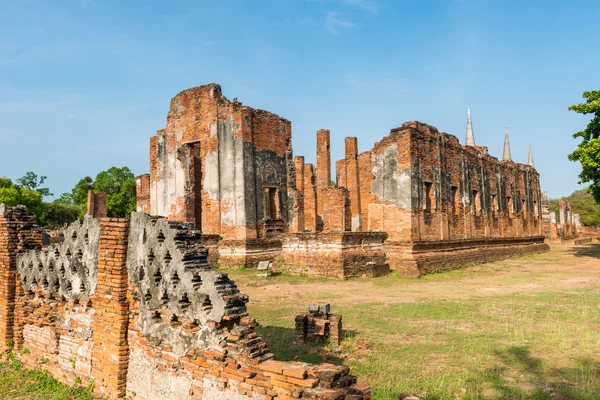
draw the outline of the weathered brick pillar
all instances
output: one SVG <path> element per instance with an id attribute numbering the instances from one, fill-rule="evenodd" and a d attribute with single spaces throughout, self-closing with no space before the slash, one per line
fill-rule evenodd
<path id="1" fill-rule="evenodd" d="M 345 153 L 346 175 L 346 187 L 349 191 L 351 214 L 351 231 L 362 231 L 361 204 L 358 158 L 358 146 L 356 137 L 345 137 Z"/>
<path id="2" fill-rule="evenodd" d="M 95 379 L 97 391 L 105 397 L 114 398 L 121 397 L 125 390 L 127 374 L 129 351 L 127 340 L 128 312 L 128 302 L 127 298 L 128 276 L 126 264 L 129 224 L 129 220 L 114 218 L 101 218 L 100 223 L 100 235 L 98 261 L 98 280 L 96 294 L 93 301 L 96 311 L 93 323 L 94 341 L 94 346 L 92 354 L 92 375 Z"/>
<path id="3" fill-rule="evenodd" d="M 330 343 L 340 345 L 341 343 L 343 331 L 342 324 L 342 314 L 333 314 L 329 316 L 330 326 Z"/>
<path id="4" fill-rule="evenodd" d="M 26 207 L 22 206 L 10 207 L 0 204 L 0 350 L 5 351 L 10 342 L 14 343 L 15 305 L 17 278 L 16 257 L 20 252 L 35 249 L 41 249 L 42 243 L 41 230 L 37 227 L 35 214 L 27 212 Z"/>
<path id="5" fill-rule="evenodd" d="M 106 193 L 96 193 L 90 190 L 88 192 L 87 210 L 86 214 L 91 216 L 94 218 L 103 218 L 107 216 L 107 197 Z"/>
<path id="6" fill-rule="evenodd" d="M 305 229 L 313 232 L 317 232 L 317 200 L 315 188 L 313 183 L 314 175 L 314 166 L 311 164 L 306 164 L 304 171 L 304 219 Z"/>
<path id="7" fill-rule="evenodd" d="M 336 182 L 337 186 L 342 187 L 347 187 L 346 174 L 346 161 L 347 160 L 343 159 L 341 160 L 337 160 L 335 165 L 336 169 Z"/>
<path id="8" fill-rule="evenodd" d="M 295 156 L 294 159 L 295 170 L 296 176 L 295 175 L 296 185 L 296 189 L 302 192 L 304 192 L 305 185 L 304 180 L 305 163 L 304 156 Z"/>
<path id="9" fill-rule="evenodd" d="M 144 174 L 136 177 L 136 188 L 137 210 L 139 212 L 144 212 L 148 214 L 150 213 L 150 174 Z"/>
<path id="10" fill-rule="evenodd" d="M 330 131 L 328 130 L 322 129 L 317 132 L 317 171 L 316 175 L 317 203 L 317 214 L 322 216 L 322 203 L 319 197 L 321 195 L 321 191 L 329 186 L 331 181 L 331 171 L 330 148 Z"/>
<path id="11" fill-rule="evenodd" d="M 323 190 L 319 193 L 323 207 L 322 219 L 324 232 L 339 231 L 351 231 L 351 213 L 349 195 L 346 188 L 330 187 Z"/>
<path id="12" fill-rule="evenodd" d="M 556 217 L 556 213 L 554 212 L 550 212 L 550 236 L 553 240 L 554 239 L 558 238 L 558 233 Z"/>
<path id="13" fill-rule="evenodd" d="M 294 156 L 294 165 L 295 175 L 293 178 L 295 182 L 295 190 L 291 189 L 288 189 L 288 193 L 290 193 L 294 200 L 294 207 L 292 211 L 292 218 L 290 222 L 290 233 L 301 232 L 305 230 L 305 195 L 304 190 L 305 186 L 304 177 L 305 171 L 304 156 Z"/>

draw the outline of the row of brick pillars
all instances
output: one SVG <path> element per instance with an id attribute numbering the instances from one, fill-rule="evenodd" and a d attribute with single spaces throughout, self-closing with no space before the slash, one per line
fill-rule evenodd
<path id="1" fill-rule="evenodd" d="M 305 225 L 306 229 L 311 231 L 326 230 L 343 230 L 362 231 L 360 187 L 357 137 L 346 137 L 345 142 L 345 158 L 336 162 L 336 176 L 338 189 L 345 188 L 348 192 L 338 191 L 334 193 L 330 191 L 331 181 L 330 130 L 321 129 L 317 133 L 317 164 L 316 168 L 311 164 L 305 164 L 303 156 L 296 156 L 294 160 L 296 172 L 296 188 L 304 193 L 304 205 Z M 345 210 L 349 202 L 349 210 Z M 329 206 L 334 205 L 334 210 Z"/>

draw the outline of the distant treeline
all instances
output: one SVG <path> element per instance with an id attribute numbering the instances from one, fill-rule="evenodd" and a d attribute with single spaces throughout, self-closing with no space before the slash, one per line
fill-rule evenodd
<path id="1" fill-rule="evenodd" d="M 136 209 L 136 188 L 135 177 L 128 167 L 112 167 L 109 169 L 101 172 L 93 179 L 88 176 L 81 179 L 69 193 L 63 193 L 50 203 L 43 200 L 47 197 L 53 196 L 49 188 L 43 186 L 47 176 L 39 176 L 33 172 L 28 172 L 22 177 L 14 181 L 5 177 L 0 177 L 0 204 L 4 203 L 8 206 L 25 205 L 31 211 L 35 213 L 41 225 L 51 228 L 63 226 L 80 218 L 85 214 L 87 207 L 87 194 L 89 190 L 107 193 L 108 217 L 129 217 L 130 213 Z"/>

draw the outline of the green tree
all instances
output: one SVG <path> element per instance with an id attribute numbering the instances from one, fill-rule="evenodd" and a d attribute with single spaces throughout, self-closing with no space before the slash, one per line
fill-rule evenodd
<path id="1" fill-rule="evenodd" d="M 45 204 L 45 209 L 44 214 L 41 220 L 41 225 L 51 227 L 59 227 L 70 224 L 79 218 L 80 211 L 80 207 L 66 203 L 57 201 Z"/>
<path id="2" fill-rule="evenodd" d="M 26 188 L 19 185 L 15 185 L 9 178 L 0 178 L 0 204 L 4 204 L 8 206 L 24 205 L 31 211 L 35 213 L 38 219 L 44 216 L 44 204 L 42 200 L 42 195 L 37 191 Z"/>
<path id="3" fill-rule="evenodd" d="M 47 178 L 46 176 L 39 176 L 33 172 L 27 172 L 24 176 L 16 180 L 19 186 L 31 190 L 37 191 L 42 197 L 52 196 L 48 188 L 43 188 L 41 187 L 44 183 Z"/>
<path id="4" fill-rule="evenodd" d="M 562 198 L 562 200 L 568 200 L 571 205 L 572 212 L 579 214 L 580 218 L 582 224 L 588 226 L 600 226 L 600 205 L 595 200 L 589 190 L 585 189 L 581 189 L 574 192 L 570 195 Z M 549 199 L 549 211 L 555 212 L 558 219 L 559 211 L 559 204 L 557 199 Z"/>
<path id="5" fill-rule="evenodd" d="M 83 206 L 87 203 L 88 191 L 93 189 L 93 184 L 94 182 L 91 177 L 87 176 L 79 181 L 71 191 L 71 199 L 75 205 Z"/>
<path id="6" fill-rule="evenodd" d="M 583 225 L 592 226 L 596 226 L 600 225 L 600 205 L 595 200 L 590 191 L 585 189 L 576 191 L 568 197 L 573 211 L 574 212 L 579 214 Z"/>
<path id="7" fill-rule="evenodd" d="M 593 116 L 585 129 L 572 135 L 575 138 L 581 138 L 582 140 L 579 144 L 577 149 L 568 156 L 571 161 L 579 161 L 582 167 L 582 171 L 579 176 L 581 183 L 591 183 L 589 189 L 597 202 L 600 203 L 600 91 L 585 91 L 583 97 L 587 100 L 583 103 L 570 106 L 569 110 L 586 115 L 591 113 Z"/>
<path id="8" fill-rule="evenodd" d="M 71 193 L 62 193 L 59 197 L 54 200 L 53 203 L 58 203 L 70 205 L 74 205 L 75 204 Z"/>
<path id="9" fill-rule="evenodd" d="M 112 167 L 107 170 L 99 173 L 93 181 L 90 177 L 85 177 L 78 182 L 71 192 L 71 198 L 74 204 L 81 207 L 81 216 L 87 208 L 87 194 L 90 189 L 96 192 L 103 192 L 107 194 L 107 209 L 109 217 L 129 217 L 131 212 L 135 211 L 137 202 L 136 195 L 136 186 L 135 177 L 128 167 L 116 168 L 118 167 Z"/>
<path id="10" fill-rule="evenodd" d="M 10 178 L 0 177 L 0 188 L 10 188 L 13 184 Z"/>

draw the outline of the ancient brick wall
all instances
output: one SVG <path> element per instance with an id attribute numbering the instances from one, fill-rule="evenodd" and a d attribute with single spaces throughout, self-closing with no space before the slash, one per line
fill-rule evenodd
<path id="1" fill-rule="evenodd" d="M 283 242 L 281 252 L 273 266 L 273 270 L 284 272 L 312 276 L 317 276 L 344 279 L 366 276 L 373 277 L 386 274 L 389 270 L 383 245 L 386 235 L 382 232 L 348 232 L 336 231 L 334 232 L 308 232 L 286 235 Z"/>
<path id="2" fill-rule="evenodd" d="M 18 283 L 17 260 L 17 255 L 25 251 L 42 249 L 42 232 L 35 224 L 36 220 L 33 213 L 29 213 L 25 207 L 21 206 L 7 208 L 4 204 L 0 204 L 0 323 L 0 348 L 4 351 L 9 343 L 15 343 L 15 327 L 19 325 L 15 317 L 15 312 Z"/>
<path id="3" fill-rule="evenodd" d="M 172 99 L 165 129 L 157 132 L 157 136 L 151 141 L 150 157 L 151 161 L 150 182 L 150 214 L 165 216 L 175 221 L 191 223 L 207 234 L 218 234 L 233 240 L 253 239 L 257 237 L 257 225 L 260 220 L 277 218 L 288 222 L 288 170 L 292 162 L 291 139 L 291 123 L 274 114 L 244 106 L 236 100 L 229 101 L 222 95 L 220 86 L 212 84 L 185 90 Z M 271 201 L 275 204 L 273 215 L 265 215 Z M 141 197 L 139 208 L 145 207 Z"/>
<path id="4" fill-rule="evenodd" d="M 323 227 L 322 231 L 326 232 L 335 231 L 350 231 L 352 227 L 352 221 L 349 192 L 345 188 L 333 187 L 327 187 L 319 192 L 317 196 L 322 207 L 321 217 L 323 222 Z"/>
<path id="5" fill-rule="evenodd" d="M 140 212 L 150 213 L 150 174 L 144 174 L 136 177 L 136 189 L 137 207 L 137 211 Z"/>
<path id="6" fill-rule="evenodd" d="M 0 295 L 0 328 L 5 344 L 14 345 L 16 352 L 27 367 L 45 369 L 61 381 L 86 383 L 93 380 L 96 393 L 106 398 L 134 397 L 140 399 L 172 398 L 191 399 L 226 399 L 347 398 L 370 399 L 370 388 L 355 382 L 347 367 L 328 364 L 313 365 L 304 363 L 274 361 L 266 343 L 255 331 L 257 324 L 246 312 L 247 299 L 226 275 L 213 269 L 208 262 L 209 252 L 201 243 L 205 239 L 187 224 L 170 222 L 163 218 L 134 213 L 131 220 L 87 217 L 68 228 L 63 242 L 42 251 L 40 231 L 35 224 L 35 217 L 22 207 L 6 208 L 0 204 L 0 270 L 5 277 Z"/>
<path id="7" fill-rule="evenodd" d="M 17 257 L 18 281 L 16 285 L 17 299 L 14 339 L 15 348 L 21 352 L 24 364 L 31 368 L 44 368 L 59 379 L 72 383 L 77 378 L 83 382 L 89 381 L 92 377 L 93 317 L 98 311 L 91 301 L 97 291 L 98 273 L 98 248 L 100 233 L 100 222 L 91 216 L 86 216 L 83 220 L 75 222 L 66 229 L 64 241 L 50 246 L 44 250 L 37 249 L 19 252 Z"/>
<path id="8" fill-rule="evenodd" d="M 336 185 L 331 182 L 330 131 L 321 128 L 316 135 L 316 168 L 299 156 L 293 159 L 291 123 L 277 115 L 245 106 L 236 100 L 230 101 L 222 95 L 220 86 L 211 84 L 182 91 L 172 100 L 166 126 L 151 141 L 151 167 L 148 191 L 145 186 L 146 177 L 139 177 L 139 210 L 194 225 L 204 235 L 219 235 L 222 240 L 216 246 L 218 261 L 221 266 L 253 266 L 258 261 L 275 260 L 284 245 L 285 235 L 304 232 L 377 231 L 387 233 L 386 247 L 392 267 L 403 270 L 407 260 L 413 260 L 409 249 L 422 242 L 453 242 L 460 251 L 459 242 L 505 239 L 508 246 L 514 238 L 537 238 L 543 234 L 541 215 L 543 199 L 539 185 L 539 174 L 532 166 L 499 160 L 489 155 L 485 146 L 462 146 L 456 137 L 439 131 L 434 127 L 415 121 L 406 122 L 374 145 L 373 149 L 359 154 L 357 138 L 345 138 L 345 158 L 336 162 Z M 573 234 L 572 216 L 565 210 L 562 230 Z"/>
<path id="9" fill-rule="evenodd" d="M 508 254 L 513 243 L 515 254 L 520 254 L 517 238 L 531 238 L 530 243 L 534 243 L 542 234 L 541 206 L 543 201 L 539 183 L 539 175 L 533 167 L 508 161 L 501 161 L 489 155 L 485 146 L 461 146 L 457 138 L 420 122 L 413 121 L 406 123 L 375 144 L 372 150 L 357 155 L 356 138 L 345 138 L 346 158 L 336 163 L 337 180 L 348 190 L 354 230 L 359 227 L 365 230 L 387 232 L 386 251 L 391 266 L 409 275 L 419 275 L 415 268 L 426 265 L 420 260 L 426 253 L 416 249 L 419 243 L 439 243 L 457 250 L 456 257 L 449 256 L 450 263 L 446 263 L 432 255 L 440 269 L 458 265 L 462 262 L 473 262 L 479 253 L 481 262 L 489 259 L 489 246 L 501 246 L 509 248 L 498 249 L 498 254 Z M 466 258 L 463 249 L 469 242 L 481 243 L 483 238 L 488 250 L 475 251 Z M 326 147 L 327 142 L 323 139 L 318 151 Z M 525 247 L 533 252 L 543 248 Z M 564 211 L 565 221 L 569 221 L 568 211 Z M 432 270 L 432 264 L 425 269 Z"/>
<path id="10" fill-rule="evenodd" d="M 107 193 L 96 193 L 90 190 L 88 191 L 87 210 L 86 214 L 94 218 L 102 218 L 108 216 L 107 201 Z"/>

